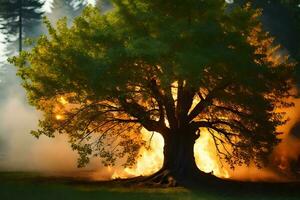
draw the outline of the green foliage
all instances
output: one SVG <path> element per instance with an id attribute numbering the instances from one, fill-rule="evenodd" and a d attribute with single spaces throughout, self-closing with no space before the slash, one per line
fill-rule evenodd
<path id="1" fill-rule="evenodd" d="M 46 20 L 49 36 L 42 35 L 33 49 L 9 60 L 18 67 L 18 75 L 22 78 L 30 103 L 45 113 L 40 125 L 41 129 L 36 135 L 44 134 L 52 136 L 56 133 L 68 134 L 74 149 L 78 150 L 81 156 L 80 165 L 86 164 L 92 155 L 103 157 L 106 163 L 112 164 L 121 157 L 128 156 L 127 163 L 133 164 L 140 146 L 144 144 L 140 132 L 141 128 L 161 133 L 164 138 L 177 137 L 173 133 L 177 130 L 193 130 L 182 134 L 195 134 L 198 129 L 206 128 L 211 132 L 221 156 L 233 166 L 253 161 L 258 165 L 267 161 L 268 156 L 278 141 L 276 127 L 285 123 L 284 114 L 273 112 L 278 108 L 292 106 L 283 100 L 291 96 L 293 65 L 287 58 L 279 55 L 279 48 L 273 42 L 273 38 L 263 31 L 259 19 L 260 13 L 249 6 L 237 7 L 228 13 L 226 3 L 222 0 L 201 1 L 195 0 L 182 1 L 172 0 L 113 0 L 114 9 L 103 14 L 93 7 L 86 8 L 81 15 L 75 19 L 71 27 L 68 28 L 66 19 L 59 20 L 55 28 Z"/>

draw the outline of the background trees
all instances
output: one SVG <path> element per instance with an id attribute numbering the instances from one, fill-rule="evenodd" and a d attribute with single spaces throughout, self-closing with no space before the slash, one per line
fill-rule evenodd
<path id="1" fill-rule="evenodd" d="M 46 30 L 42 23 L 42 17 L 45 16 L 50 19 L 54 24 L 58 19 L 67 16 L 71 21 L 75 16 L 79 15 L 82 9 L 87 3 L 83 0 L 56 0 L 52 2 L 50 13 L 46 13 L 43 7 L 46 1 L 42 0 L 22 0 L 22 2 L 18 0 L 0 0 L 0 26 L 1 36 L 5 37 L 3 41 L 2 48 L 6 50 L 0 53 L 1 58 L 4 62 L 0 62 L 1 72 L 0 70 L 1 81 L 0 85 L 1 93 L 1 99 L 5 99 L 6 93 L 5 91 L 13 85 L 19 84 L 18 80 L 15 76 L 15 70 L 9 65 L 5 61 L 8 56 L 15 55 L 19 50 L 24 49 L 24 45 L 20 38 L 21 37 L 23 41 L 27 38 L 34 39 L 42 34 L 46 34 Z M 21 3 L 22 3 L 22 23 L 20 24 L 19 16 Z M 31 48 L 30 45 L 26 45 L 25 49 Z M 20 28 L 23 30 L 20 32 Z"/>
<path id="2" fill-rule="evenodd" d="M 43 14 L 42 8 L 43 2 L 39 0 L 0 0 L 0 18 L 2 18 L 2 29 L 5 29 L 6 38 L 9 42 L 11 40 L 10 38 L 18 34 L 19 46 L 19 51 L 22 51 L 22 46 L 23 32 L 32 32 L 33 27 L 38 23 L 39 23 Z"/>

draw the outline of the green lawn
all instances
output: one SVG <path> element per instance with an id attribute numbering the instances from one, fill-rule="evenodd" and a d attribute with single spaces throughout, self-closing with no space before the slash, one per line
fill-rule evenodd
<path id="1" fill-rule="evenodd" d="M 107 184 L 83 181 L 74 180 L 66 178 L 44 177 L 34 173 L 6 172 L 0 172 L 0 200 L 18 200 L 22 199 L 35 200 L 57 200 L 61 199 L 66 200 L 97 199 L 102 200 L 137 200 L 141 199 L 162 200 L 174 199 L 177 200 L 226 200 L 234 199 L 245 200 L 283 200 L 300 199 L 300 187 L 289 184 L 244 184 L 236 183 L 236 184 L 224 187 L 216 186 L 205 186 L 194 189 L 177 188 L 159 189 L 134 187 L 108 186 Z"/>

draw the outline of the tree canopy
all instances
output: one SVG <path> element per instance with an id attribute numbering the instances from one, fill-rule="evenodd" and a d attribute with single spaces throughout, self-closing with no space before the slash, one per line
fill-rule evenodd
<path id="1" fill-rule="evenodd" d="M 44 117 L 40 122 L 40 129 L 32 132 L 37 137 L 43 134 L 51 137 L 58 133 L 67 134 L 73 147 L 81 154 L 80 165 L 86 164 L 91 156 L 103 157 L 106 164 L 112 164 L 121 157 L 126 157 L 125 164 L 132 165 L 137 157 L 138 148 L 145 143 L 140 138 L 141 128 L 160 133 L 165 138 L 165 147 L 171 141 L 171 152 L 191 138 L 194 142 L 204 128 L 209 130 L 214 140 L 220 156 L 232 165 L 248 164 L 252 161 L 259 165 L 266 161 L 273 147 L 278 143 L 276 127 L 285 123 L 284 113 L 274 112 L 278 108 L 292 106 L 283 99 L 290 97 L 291 93 L 294 64 L 290 62 L 288 56 L 281 56 L 279 46 L 274 43 L 274 38 L 262 30 L 262 26 L 259 19 L 260 11 L 253 9 L 248 4 L 229 10 L 224 0 L 212 0 L 208 1 L 190 0 L 185 1 L 171 0 L 113 0 L 113 9 L 103 14 L 97 9 L 88 6 L 69 28 L 65 19 L 59 20 L 55 28 L 46 20 L 49 36 L 42 35 L 31 51 L 24 52 L 11 60 L 18 68 L 18 74 L 23 80 L 23 85 L 27 91 L 29 102 L 44 113 Z"/>

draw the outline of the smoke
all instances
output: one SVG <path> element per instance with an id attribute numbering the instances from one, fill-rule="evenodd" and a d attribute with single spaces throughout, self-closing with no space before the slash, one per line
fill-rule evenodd
<path id="1" fill-rule="evenodd" d="M 27 103 L 24 89 L 20 85 L 20 81 L 16 74 L 16 69 L 5 61 L 7 58 L 6 54 L 8 49 L 15 53 L 17 48 L 15 43 L 9 44 L 2 44 L 5 40 L 4 35 L 0 33 L 0 112 L 0 170 L 19 171 L 37 171 L 49 174 L 53 173 L 65 176 L 88 176 L 84 171 L 98 171 L 98 179 L 111 177 L 114 172 L 112 169 L 108 172 L 98 159 L 92 159 L 90 164 L 86 168 L 82 169 L 77 168 L 77 153 L 72 150 L 68 142 L 67 136 L 63 135 L 58 135 L 54 138 L 49 138 L 45 136 L 41 136 L 38 140 L 31 135 L 29 131 L 37 129 L 38 125 L 38 121 L 43 115 L 37 111 Z M 74 17 L 69 7 L 68 13 L 63 6 L 51 13 L 46 13 L 52 22 L 66 15 L 71 18 Z M 27 36 L 34 37 L 41 33 L 45 32 L 45 28 L 40 24 L 36 24 L 27 34 Z M 48 1 L 48 9 L 50 9 L 51 1 Z"/>
<path id="2" fill-rule="evenodd" d="M 121 174 L 122 168 L 121 166 L 110 168 L 103 166 L 100 160 L 95 158 L 91 160 L 90 164 L 84 168 L 77 168 L 78 153 L 71 149 L 67 136 L 63 135 L 58 135 L 54 138 L 50 138 L 43 136 L 37 139 L 30 135 L 30 131 L 38 129 L 38 120 L 42 117 L 42 113 L 40 113 L 27 103 L 26 97 L 24 89 L 20 85 L 20 81 L 16 74 L 16 69 L 5 61 L 7 58 L 6 54 L 8 49 L 15 55 L 17 51 L 17 47 L 15 43 L 5 45 L 0 43 L 0 52 L 6 52 L 0 55 L 0 117 L 0 170 L 11 171 L 37 171 L 47 174 L 63 176 L 72 176 L 96 179 L 98 180 L 109 179 L 115 174 Z M 82 7 L 74 10 L 71 5 L 62 0 L 55 1 L 60 4 L 51 12 L 49 12 L 52 7 L 53 0 L 48 0 L 46 6 L 47 16 L 53 24 L 59 19 L 67 15 L 70 20 L 80 13 Z M 40 24 L 36 24 L 31 30 L 26 32 L 27 36 L 35 37 L 47 30 Z M 0 33 L 0 42 L 5 42 L 4 35 Z M 94 0 L 88 0 L 89 3 L 95 4 Z"/>
<path id="3" fill-rule="evenodd" d="M 230 176 L 232 179 L 248 181 L 288 181 L 295 180 L 300 177 L 299 171 L 300 169 L 300 99 L 293 99 L 288 101 L 295 103 L 295 106 L 283 110 L 279 110 L 286 112 L 286 116 L 288 120 L 286 124 L 280 127 L 278 127 L 278 131 L 284 133 L 278 137 L 282 140 L 281 141 L 278 146 L 276 146 L 271 156 L 270 161 L 266 167 L 262 168 L 258 168 L 253 165 L 246 167 L 244 166 L 238 167 L 234 170 L 229 171 Z"/>
<path id="4" fill-rule="evenodd" d="M 68 146 L 64 137 L 60 136 L 54 139 L 43 137 L 37 140 L 31 135 L 29 134 L 31 130 L 36 129 L 38 120 L 42 115 L 36 111 L 26 103 L 25 95 L 23 89 L 17 85 L 18 81 L 15 78 L 15 85 L 7 86 L 5 93 L 5 100 L 2 101 L 0 107 L 1 112 L 0 114 L 1 140 L 3 144 L 1 150 L 4 158 L 2 158 L 1 167 L 10 170 L 47 170 L 51 169 L 56 170 L 64 169 L 73 170 L 76 165 L 76 155 Z M 5 75 L 14 75 L 12 73 Z"/>
<path id="5" fill-rule="evenodd" d="M 274 151 L 273 156 L 273 161 L 278 167 L 281 171 L 290 176 L 299 176 L 300 174 L 296 171 L 300 170 L 300 99 L 296 99 L 292 101 L 295 103 L 295 107 L 286 110 L 289 119 L 288 123 L 284 126 L 279 128 L 284 134 L 281 136 L 282 142 L 278 145 Z M 291 166 L 294 161 L 299 166 Z"/>
<path id="6" fill-rule="evenodd" d="M 31 171 L 40 172 L 47 175 L 64 176 L 68 176 L 86 178 L 97 180 L 109 179 L 115 174 L 120 174 L 122 170 L 122 167 L 118 166 L 114 168 L 109 168 L 102 165 L 101 160 L 96 158 L 92 159 L 88 166 L 84 168 L 77 168 L 78 153 L 71 149 L 67 136 L 63 135 L 58 135 L 54 138 L 49 138 L 45 136 L 41 136 L 38 140 L 29 134 L 31 130 L 37 129 L 38 125 L 38 120 L 42 117 L 42 113 L 40 113 L 26 103 L 25 94 L 24 90 L 16 83 L 20 82 L 15 78 L 15 84 L 5 89 L 5 99 L 0 104 L 0 169 L 7 171 Z"/>

